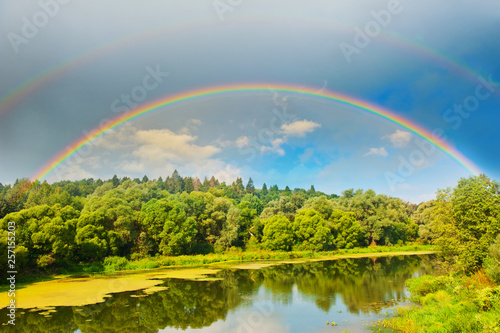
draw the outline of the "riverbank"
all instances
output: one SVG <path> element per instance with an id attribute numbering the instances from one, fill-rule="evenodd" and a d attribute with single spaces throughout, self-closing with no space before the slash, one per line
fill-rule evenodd
<path id="1" fill-rule="evenodd" d="M 412 295 L 411 300 L 419 305 L 398 309 L 395 316 L 382 321 L 381 328 L 391 328 L 404 333 L 431 332 L 500 332 L 500 286 L 492 284 L 481 270 L 472 277 L 466 277 L 458 275 L 432 276 L 424 276 L 408 280 L 406 284 Z"/>
<path id="2" fill-rule="evenodd" d="M 425 254 L 435 253 L 429 247 L 417 246 L 412 246 L 402 247 L 383 247 L 347 250 L 341 252 L 326 252 L 320 253 L 298 252 L 281 253 L 277 252 L 258 252 L 228 253 L 222 254 L 190 257 L 190 261 L 182 260 L 187 258 L 176 257 L 182 265 L 171 265 L 154 269 L 111 271 L 97 273 L 66 276 L 58 276 L 52 279 L 28 284 L 18 284 L 17 296 L 19 308 L 27 309 L 31 308 L 48 309 L 59 306 L 81 306 L 103 302 L 110 294 L 128 291 L 144 290 L 145 293 L 155 292 L 165 278 L 174 278 L 190 280 L 210 280 L 217 279 L 212 275 L 224 268 L 245 269 L 257 269 L 280 264 L 343 259 L 348 258 L 374 257 Z M 5 307 L 8 303 L 7 293 L 5 291 L 0 294 L 0 308 Z M 132 261 L 127 263 L 128 267 L 143 267 L 146 261 Z M 193 260 L 197 257 L 202 257 L 207 261 L 211 260 L 215 262 L 201 264 L 197 264 L 201 258 Z M 252 260 L 246 260 L 250 255 L 259 258 Z M 265 258 L 260 259 L 260 254 Z M 160 262 L 157 257 L 156 263 Z"/>
<path id="3" fill-rule="evenodd" d="M 329 252 L 295 251 L 284 252 L 260 250 L 256 251 L 244 251 L 240 249 L 219 254 L 172 256 L 155 256 L 132 260 L 122 257 L 106 257 L 104 262 L 82 263 L 61 267 L 46 271 L 33 271 L 19 275 L 19 283 L 22 285 L 70 276 L 92 276 L 119 272 L 138 271 L 162 268 L 193 267 L 220 265 L 232 265 L 236 263 L 271 261 L 324 260 L 385 255 L 420 254 L 430 254 L 435 252 L 435 247 L 431 245 L 410 244 L 402 246 L 380 246 L 337 250 Z M 2 292 L 7 285 L 1 285 L 0 292 Z"/>
<path id="4" fill-rule="evenodd" d="M 297 260 L 327 260 L 357 257 L 364 257 L 383 254 L 388 255 L 394 255 L 407 254 L 410 252 L 422 252 L 422 254 L 429 254 L 435 252 L 435 247 L 430 245 L 409 245 L 405 246 L 381 246 L 349 249 L 327 252 L 299 251 L 282 252 L 270 251 L 230 251 L 220 254 L 215 254 L 183 256 L 165 256 L 149 257 L 136 260 L 129 260 L 119 257 L 107 257 L 103 264 L 82 265 L 77 271 L 68 271 L 65 273 L 93 273 L 144 270 L 158 268 L 211 265 L 228 264 L 246 262 Z"/>

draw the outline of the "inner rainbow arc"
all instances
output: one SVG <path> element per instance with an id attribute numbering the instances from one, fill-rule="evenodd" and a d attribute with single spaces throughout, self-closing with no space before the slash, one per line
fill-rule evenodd
<path id="1" fill-rule="evenodd" d="M 421 126 L 399 115 L 393 111 L 385 109 L 380 106 L 343 94 L 326 91 L 319 91 L 313 88 L 285 84 L 265 83 L 248 83 L 243 84 L 207 87 L 186 92 L 164 98 L 141 107 L 115 118 L 104 126 L 96 128 L 86 135 L 76 141 L 54 157 L 32 177 L 32 180 L 43 180 L 73 155 L 77 154 L 79 150 L 88 145 L 95 139 L 109 131 L 139 118 L 175 105 L 201 99 L 232 94 L 247 94 L 269 92 L 275 92 L 320 99 L 353 107 L 359 110 L 375 115 L 404 128 L 432 144 L 461 165 L 472 174 L 480 174 L 479 168 L 459 151 Z"/>

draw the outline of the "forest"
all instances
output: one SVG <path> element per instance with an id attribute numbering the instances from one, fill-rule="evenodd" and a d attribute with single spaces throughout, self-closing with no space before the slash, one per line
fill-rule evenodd
<path id="1" fill-rule="evenodd" d="M 162 256 L 220 253 L 232 249 L 282 251 L 330 251 L 380 245 L 401 245 L 411 242 L 440 245 L 443 251 L 464 271 L 472 272 L 485 264 L 489 249 L 499 231 L 500 204 L 498 184 L 484 175 L 461 179 L 456 188 L 438 191 L 436 200 L 415 205 L 394 197 L 376 193 L 372 190 L 348 189 L 338 195 L 319 192 L 312 185 L 309 190 L 287 187 L 280 189 L 275 185 L 256 188 L 251 178 L 245 183 L 239 178 L 231 184 L 221 183 L 214 177 L 203 179 L 184 177 L 175 170 L 171 176 L 152 180 L 147 177 L 132 179 L 114 177 L 108 180 L 85 179 L 77 181 L 63 181 L 51 184 L 19 179 L 12 185 L 0 185 L 0 249 L 7 254 L 9 225 L 15 222 L 16 252 L 16 266 L 19 271 L 54 271 L 80 263 L 101 263 L 110 258 L 123 257 L 132 260 Z M 7 258 L 0 258 L 1 265 L 6 265 Z"/>

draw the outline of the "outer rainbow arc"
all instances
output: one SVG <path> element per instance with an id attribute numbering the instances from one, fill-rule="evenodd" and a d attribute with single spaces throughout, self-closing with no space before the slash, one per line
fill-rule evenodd
<path id="1" fill-rule="evenodd" d="M 73 57 L 46 69 L 29 79 L 21 83 L 4 96 L 0 96 L 0 116 L 14 105 L 34 91 L 60 76 L 89 62 L 111 52 L 124 48 L 134 43 L 165 34 L 213 25 L 213 21 L 206 21 L 191 25 L 186 25 L 149 30 L 120 38 L 116 40 L 85 52 L 83 54 Z M 444 66 L 453 70 L 467 78 L 475 80 L 480 74 L 468 67 L 454 60 L 449 56 L 441 53 L 421 44 L 394 33 L 386 32 L 378 37 L 384 40 L 389 44 L 422 56 L 443 64 Z M 339 31 L 347 30 L 350 27 L 342 26 L 337 23 L 325 20 L 319 19 L 308 20 L 301 17 L 296 18 L 308 22 L 308 25 L 327 25 L 330 30 Z M 494 82 L 493 85 L 500 88 L 500 84 Z M 500 89 L 495 89 L 495 93 L 500 93 Z M 266 20 L 260 19 L 259 21 L 267 22 Z M 274 17 L 271 22 L 277 21 Z M 257 20 L 251 20 L 248 22 L 253 22 Z M 241 21 L 231 22 L 236 23 Z"/>
<path id="2" fill-rule="evenodd" d="M 201 99 L 234 93 L 259 93 L 273 91 L 336 102 L 353 107 L 357 109 L 380 117 L 388 121 L 403 127 L 432 144 L 456 161 L 471 173 L 476 175 L 480 173 L 479 168 L 461 153 L 449 144 L 434 135 L 422 127 L 393 112 L 376 105 L 342 94 L 325 91 L 318 91 L 311 88 L 282 84 L 257 83 L 253 84 L 242 84 L 211 87 L 194 90 L 168 97 L 151 103 L 116 118 L 103 127 L 94 129 L 89 134 L 75 142 L 49 162 L 33 176 L 31 180 L 42 180 L 74 154 L 100 136 L 109 131 L 131 121 L 158 111 L 166 107 Z"/>

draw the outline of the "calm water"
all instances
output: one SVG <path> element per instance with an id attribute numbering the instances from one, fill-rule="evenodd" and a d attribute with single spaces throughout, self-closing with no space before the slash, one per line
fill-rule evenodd
<path id="1" fill-rule="evenodd" d="M 103 303 L 79 307 L 61 307 L 49 316 L 34 312 L 18 313 L 15 332 L 171 332 L 186 331 L 251 333 L 308 332 L 369 332 L 369 324 L 382 318 L 396 306 L 404 304 L 408 293 L 403 284 L 407 278 L 434 273 L 432 256 L 426 255 L 352 259 L 296 264 L 285 264 L 254 270 L 227 269 L 220 272 L 215 276 L 222 279 L 215 281 L 189 281 L 177 279 L 167 279 L 162 286 L 169 288 L 147 296 L 141 291 L 114 294 Z M 325 324 L 329 321 L 338 323 L 335 327 Z M 0 316 L 5 317 L 5 310 L 1 310 Z M 9 331 L 4 325 L 0 330 Z"/>

